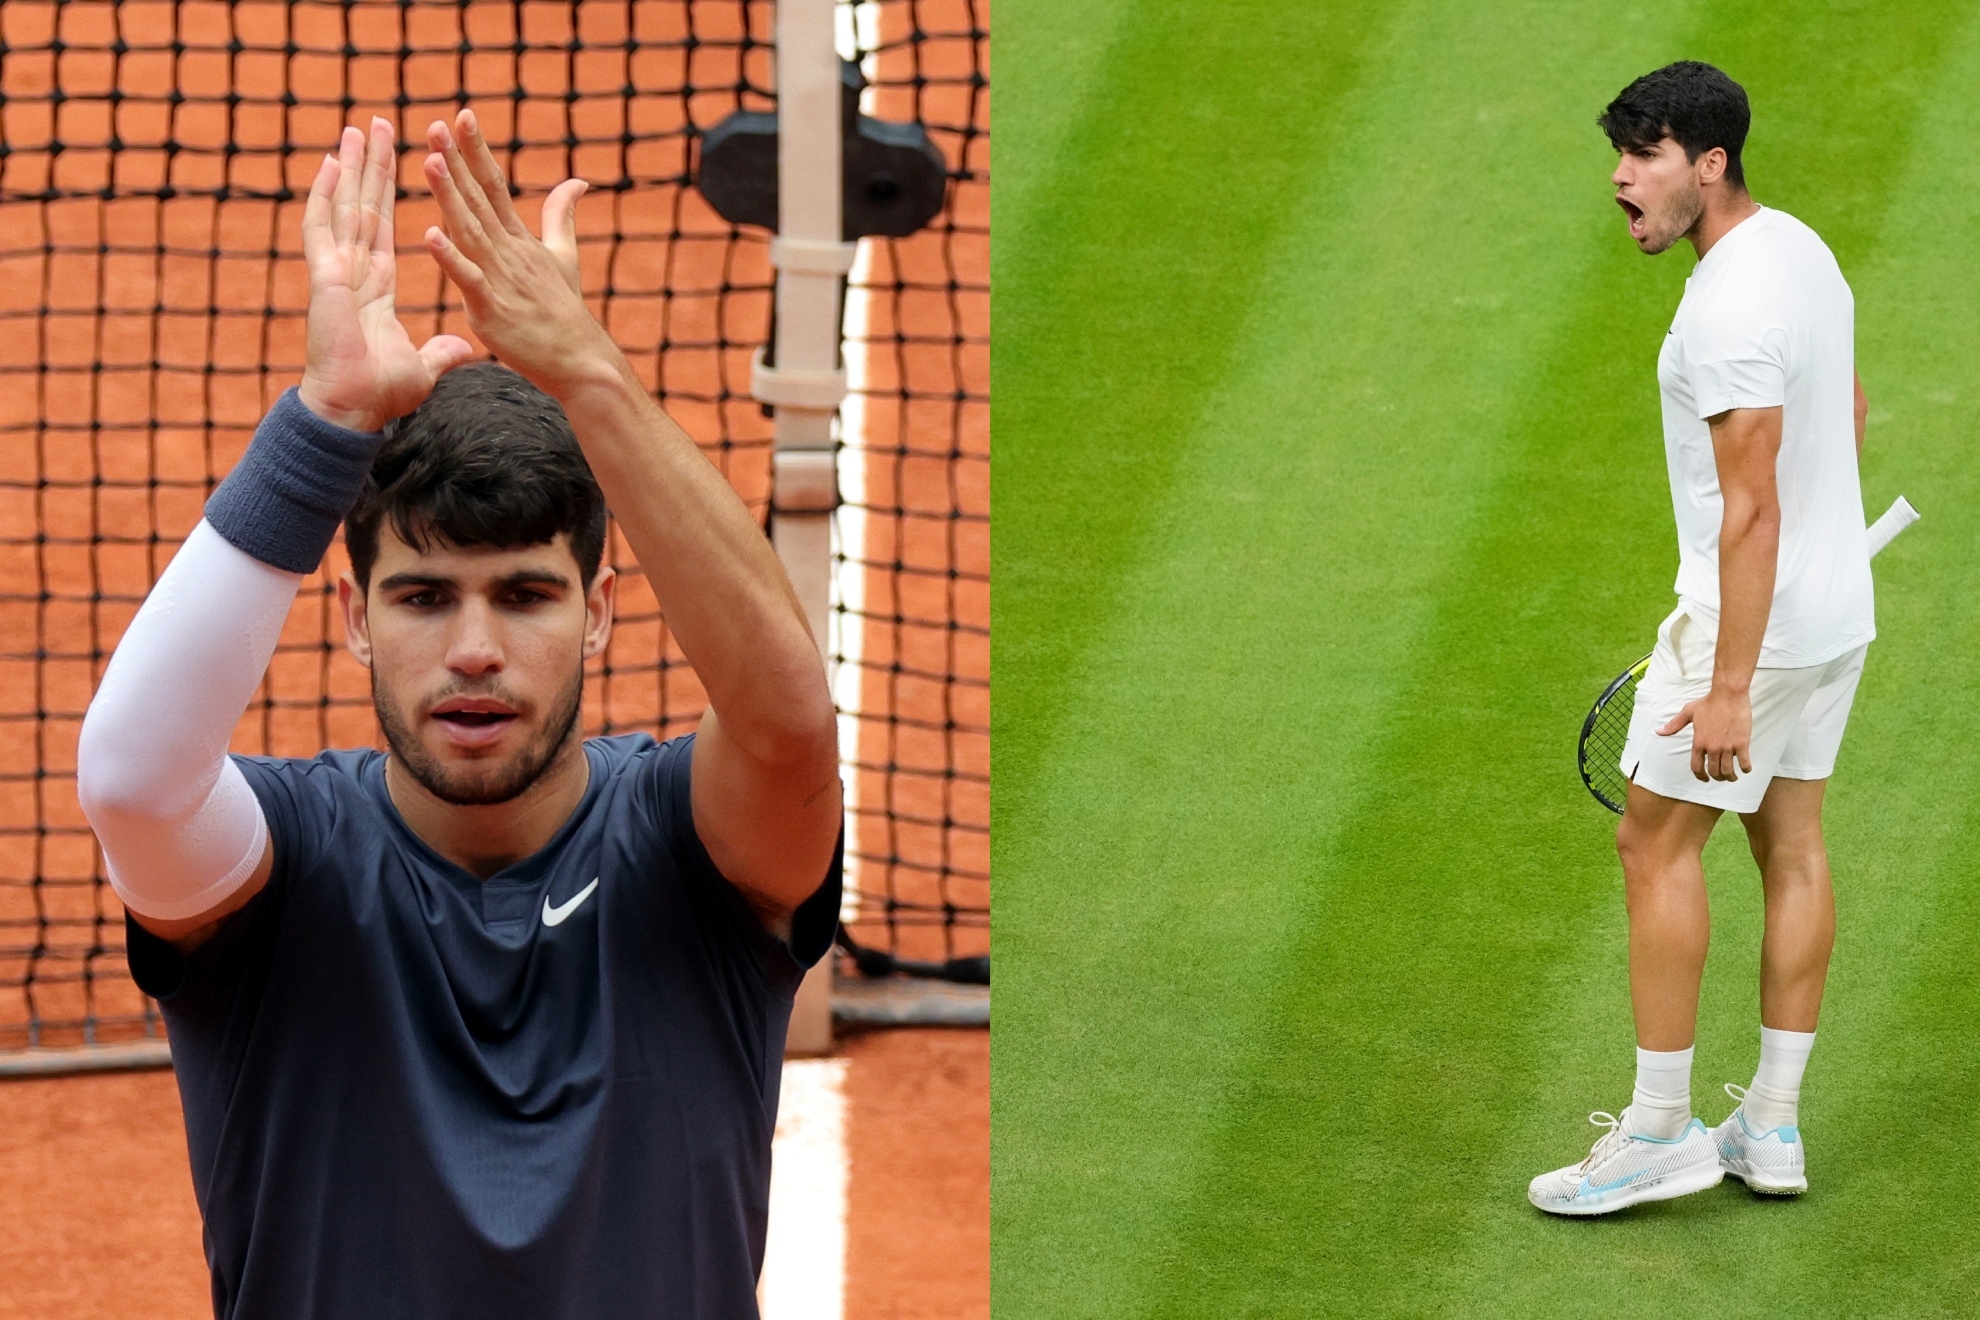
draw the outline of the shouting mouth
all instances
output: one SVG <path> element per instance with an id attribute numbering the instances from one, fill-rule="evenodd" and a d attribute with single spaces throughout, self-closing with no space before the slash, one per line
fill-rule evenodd
<path id="1" fill-rule="evenodd" d="M 513 706 L 494 698 L 454 697 L 442 702 L 428 714 L 443 727 L 449 741 L 463 748 L 487 746 L 497 741 L 509 727 L 519 719 L 519 714 Z"/>
<path id="2" fill-rule="evenodd" d="M 1629 231 L 1633 239 L 1640 241 L 1644 236 L 1645 228 L 1645 214 L 1642 208 L 1619 195 L 1616 200 L 1628 216 Z"/>

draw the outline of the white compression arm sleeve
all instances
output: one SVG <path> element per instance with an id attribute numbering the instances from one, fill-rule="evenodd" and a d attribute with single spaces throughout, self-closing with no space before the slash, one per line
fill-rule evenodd
<path id="1" fill-rule="evenodd" d="M 120 641 L 82 725 L 77 774 L 80 802 L 102 846 L 111 883 L 129 910 L 160 920 L 184 919 L 210 911 L 247 882 L 257 868 L 269 835 L 261 807 L 241 770 L 226 754 L 233 729 L 261 681 L 303 577 L 251 558 L 202 519 L 168 566 Z"/>

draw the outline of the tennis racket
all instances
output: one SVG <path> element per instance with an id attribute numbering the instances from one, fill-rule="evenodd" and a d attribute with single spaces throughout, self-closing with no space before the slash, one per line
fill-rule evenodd
<path id="1" fill-rule="evenodd" d="M 1626 743 L 1638 683 L 1650 665 L 1651 655 L 1645 655 L 1611 682 L 1597 700 L 1582 725 L 1577 751 L 1579 774 L 1596 801 L 1617 814 L 1623 813 L 1628 784 L 1619 764 Z M 1867 531 L 1869 551 L 1872 558 L 1921 515 L 1902 495 Z"/>

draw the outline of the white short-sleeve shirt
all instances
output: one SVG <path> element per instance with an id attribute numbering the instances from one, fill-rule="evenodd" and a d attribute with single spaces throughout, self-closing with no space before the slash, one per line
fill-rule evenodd
<path id="1" fill-rule="evenodd" d="M 1658 367 L 1666 454 L 1681 553 L 1676 592 L 1692 617 L 1716 631 L 1719 606 L 1718 546 L 1724 510 L 1707 418 L 1735 408 L 1783 407 L 1783 434 L 1776 471 L 1782 519 L 1774 596 L 1759 663 L 1771 669 L 1819 665 L 1874 638 L 1874 602 L 1854 434 L 1853 296 L 1833 256 L 1813 230 L 1785 212 L 1763 208 L 1722 236 L 1695 267 L 1660 354 Z"/>

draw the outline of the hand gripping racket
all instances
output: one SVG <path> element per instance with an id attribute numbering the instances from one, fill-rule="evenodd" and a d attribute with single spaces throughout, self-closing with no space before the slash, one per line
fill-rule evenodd
<path id="1" fill-rule="evenodd" d="M 1649 666 L 1651 656 L 1647 654 L 1612 681 L 1597 700 L 1582 725 L 1577 751 L 1579 772 L 1586 787 L 1598 802 L 1615 813 L 1623 813 L 1628 784 L 1619 764 L 1626 743 L 1638 683 Z M 1872 558 L 1921 515 L 1902 495 L 1867 531 L 1869 551 Z"/>

